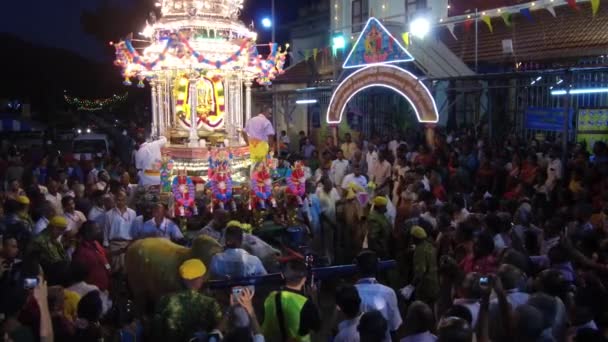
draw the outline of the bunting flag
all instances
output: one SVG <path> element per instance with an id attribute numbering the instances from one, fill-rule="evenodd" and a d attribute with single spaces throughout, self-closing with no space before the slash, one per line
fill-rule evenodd
<path id="1" fill-rule="evenodd" d="M 469 19 L 464 22 L 464 26 L 465 32 L 470 32 L 471 28 L 473 24 L 473 20 Z"/>
<path id="2" fill-rule="evenodd" d="M 402 38 L 406 46 L 406 48 L 409 47 L 410 43 L 410 34 L 409 32 L 405 32 L 402 34 Z"/>
<path id="3" fill-rule="evenodd" d="M 576 0 L 567 0 L 568 5 L 574 10 L 580 10 L 579 6 L 577 4 Z"/>
<path id="4" fill-rule="evenodd" d="M 503 12 L 501 15 L 504 22 L 507 27 L 511 27 L 512 26 L 512 22 L 511 13 L 507 12 Z"/>
<path id="5" fill-rule="evenodd" d="M 489 31 L 493 33 L 493 27 L 491 21 L 491 17 L 487 15 L 483 15 L 485 16 L 482 16 L 482 20 L 488 27 Z"/>
<path id="6" fill-rule="evenodd" d="M 554 6 L 549 6 L 545 8 L 548 10 L 546 11 L 549 11 L 555 19 L 556 15 L 556 14 Z"/>
<path id="7" fill-rule="evenodd" d="M 593 16 L 595 17 L 599 9 L 600 4 L 600 0 L 591 0 Z"/>
<path id="8" fill-rule="evenodd" d="M 316 63 L 317 57 L 319 50 L 318 48 L 314 48 L 313 51 L 313 59 Z"/>
<path id="9" fill-rule="evenodd" d="M 450 23 L 446 25 L 449 31 L 455 40 L 459 40 L 458 39 L 456 35 L 454 29 L 455 31 L 455 23 Z"/>
<path id="10" fill-rule="evenodd" d="M 531 22 L 534 22 L 534 20 L 531 14 L 531 12 L 529 8 L 522 8 L 520 11 L 521 14 L 527 19 Z"/>

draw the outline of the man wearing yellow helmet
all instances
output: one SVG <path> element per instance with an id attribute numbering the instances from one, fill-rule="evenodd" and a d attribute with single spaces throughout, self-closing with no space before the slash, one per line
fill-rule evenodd
<path id="1" fill-rule="evenodd" d="M 198 259 L 190 259 L 183 262 L 179 268 L 179 274 L 186 289 L 163 297 L 158 303 L 153 325 L 155 340 L 162 341 L 189 341 L 194 335 L 202 330 L 207 333 L 216 328 L 221 318 L 221 310 L 219 304 L 212 298 L 203 295 L 199 292 L 204 282 L 204 276 L 207 270 L 204 264 Z"/>
<path id="2" fill-rule="evenodd" d="M 48 227 L 32 241 L 29 250 L 29 254 L 38 254 L 40 258 L 40 264 L 45 268 L 57 263 L 60 262 L 68 261 L 68 257 L 62 244 L 57 239 L 67 230 L 68 222 L 66 218 L 62 216 L 54 216 L 50 221 Z"/>
<path id="3" fill-rule="evenodd" d="M 388 200 L 385 196 L 378 196 L 373 199 L 373 208 L 370 212 L 367 219 L 368 230 L 368 234 L 367 238 L 368 242 L 368 248 L 376 252 L 379 257 L 383 258 L 388 256 L 388 242 L 390 237 L 391 225 L 385 214 Z"/>

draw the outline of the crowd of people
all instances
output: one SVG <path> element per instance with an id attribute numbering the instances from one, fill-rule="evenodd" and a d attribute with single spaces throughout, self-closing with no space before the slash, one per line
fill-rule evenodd
<path id="1" fill-rule="evenodd" d="M 334 264 L 357 264 L 357 275 L 319 285 L 304 260 L 291 260 L 280 267 L 284 284 L 265 292 L 255 286 L 228 288 L 227 299 L 204 287 L 207 280 L 267 275 L 267 269 L 261 259 L 245 250 L 243 244 L 260 242 L 230 212 L 198 210 L 209 217 L 195 232 L 185 232 L 173 221 L 163 203 L 134 203 L 135 191 L 128 168 L 116 160 L 97 159 L 84 165 L 60 156 L 7 151 L 0 164 L 0 176 L 4 182 L 0 228 L 2 236 L 0 291 L 3 339 L 10 341 L 141 341 L 305 341 L 331 338 L 336 341 L 604 341 L 608 330 L 606 279 L 608 274 L 608 147 L 597 142 L 590 153 L 583 144 L 572 144 L 564 152 L 557 141 L 525 141 L 513 135 L 499 142 L 490 141 L 482 130 L 470 129 L 451 132 L 437 132 L 432 143 L 413 130 L 384 139 L 344 134 L 337 144 L 332 136 L 317 145 L 303 132 L 295 143 L 281 132 L 282 165 L 287 167 L 295 160 L 305 161 L 308 200 L 299 209 L 299 221 L 309 229 L 311 251 Z M 129 289 L 139 284 L 125 284 L 125 253 L 135 241 L 151 237 L 163 238 L 185 246 L 198 234 L 214 239 L 225 248 L 207 264 L 198 259 L 182 260 L 177 270 L 183 289 L 156 299 L 150 308 L 134 309 L 129 302 Z M 380 260 L 394 259 L 397 267 L 380 272 Z"/>

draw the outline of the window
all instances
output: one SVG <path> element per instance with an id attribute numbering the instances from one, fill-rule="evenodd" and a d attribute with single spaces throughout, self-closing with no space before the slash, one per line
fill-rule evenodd
<path id="1" fill-rule="evenodd" d="M 417 10 L 426 9 L 427 7 L 427 0 L 416 0 L 416 8 Z"/>
<path id="2" fill-rule="evenodd" d="M 352 27 L 352 32 L 357 33 L 361 32 L 365 23 L 368 18 L 369 14 L 369 9 L 368 0 L 353 0 L 352 5 L 352 21 L 351 19 Z"/>
<path id="3" fill-rule="evenodd" d="M 406 13 L 408 13 L 410 19 L 417 10 L 422 10 L 427 9 L 428 1 L 426 0 L 406 0 Z"/>

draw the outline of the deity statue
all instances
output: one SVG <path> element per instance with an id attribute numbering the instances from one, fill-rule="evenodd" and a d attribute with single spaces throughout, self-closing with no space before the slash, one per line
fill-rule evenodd
<path id="1" fill-rule="evenodd" d="M 286 193 L 296 199 L 298 205 L 303 205 L 303 199 L 306 193 L 305 189 L 306 187 L 306 179 L 302 161 L 296 161 L 293 168 L 289 170 L 286 176 L 286 180 L 287 186 Z"/>
<path id="2" fill-rule="evenodd" d="M 231 206 L 234 211 L 236 208 L 234 201 L 232 201 L 233 189 L 230 167 L 230 163 L 232 159 L 232 154 L 228 152 L 228 156 L 226 156 L 227 151 L 221 151 L 215 160 L 211 157 L 209 159 L 208 178 L 212 196 L 211 207 L 211 211 L 216 205 L 223 210 L 230 202 Z"/>
<path id="3" fill-rule="evenodd" d="M 195 186 L 191 178 L 187 175 L 186 170 L 182 169 L 178 171 L 178 175 L 173 180 L 172 187 L 174 198 L 174 212 L 176 217 L 183 218 L 189 217 L 197 215 L 197 208 L 195 202 Z"/>

